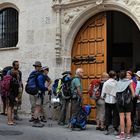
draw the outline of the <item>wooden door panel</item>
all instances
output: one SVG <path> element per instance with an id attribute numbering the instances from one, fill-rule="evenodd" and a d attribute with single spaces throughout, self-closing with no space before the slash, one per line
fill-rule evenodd
<path id="1" fill-rule="evenodd" d="M 96 34 L 95 29 L 96 29 L 95 26 L 94 27 L 90 27 L 89 30 L 89 39 L 91 40 L 95 40 L 96 39 L 95 36 L 95 32 Z"/>
<path id="2" fill-rule="evenodd" d="M 72 71 L 74 75 L 76 69 L 80 67 L 82 67 L 84 71 L 84 78 L 82 79 L 83 89 L 83 95 L 84 99 L 83 104 L 91 104 L 92 108 L 91 115 L 90 113 L 89 119 L 91 120 L 95 120 L 96 118 L 96 104 L 94 100 L 89 98 L 89 95 L 87 94 L 89 83 L 94 79 L 98 79 L 100 78 L 102 73 L 105 72 L 106 72 L 106 47 L 106 14 L 104 13 L 100 13 L 89 19 L 82 27 L 78 33 L 75 39 L 74 44 L 72 50 Z M 92 59 L 94 58 L 95 60 Z"/>
<path id="3" fill-rule="evenodd" d="M 82 43 L 81 44 L 81 55 L 83 56 L 87 56 L 89 54 L 88 47 L 89 49 L 88 44 L 87 42 L 86 42 Z"/>
<path id="4" fill-rule="evenodd" d="M 84 79 L 82 80 L 83 88 L 83 93 L 87 93 L 88 83 L 88 79 Z"/>
<path id="5" fill-rule="evenodd" d="M 96 45 L 95 41 L 93 42 L 94 41 L 91 42 L 90 40 L 89 45 L 89 55 L 91 55 L 95 56 L 96 54 L 95 43 Z"/>

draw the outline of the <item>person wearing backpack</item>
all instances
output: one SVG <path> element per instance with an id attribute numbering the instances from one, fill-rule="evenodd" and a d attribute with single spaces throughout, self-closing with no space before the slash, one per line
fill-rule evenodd
<path id="1" fill-rule="evenodd" d="M 120 139 L 125 139 L 125 138 L 129 139 L 131 138 L 130 134 L 131 126 L 131 112 L 133 111 L 133 107 L 132 98 L 136 96 L 135 95 L 133 86 L 132 81 L 125 77 L 128 75 L 126 75 L 126 71 L 121 71 L 120 74 L 120 79 L 117 84 L 116 89 L 116 93 L 117 107 L 119 112 L 120 120 L 120 134 L 116 137 Z M 125 132 L 125 125 L 126 127 L 126 135 Z M 125 122 L 125 117 L 126 119 L 126 125 Z"/>
<path id="2" fill-rule="evenodd" d="M 8 102 L 7 101 L 7 96 L 3 91 L 5 90 L 1 89 L 5 87 L 2 86 L 3 82 L 5 82 L 5 77 L 6 79 L 5 75 L 6 76 L 8 71 L 12 69 L 12 66 L 7 66 L 2 69 L 1 78 L 1 82 L 0 80 L 1 84 L 0 82 L 1 92 L 1 97 L 3 106 L 3 110 L 1 114 L 2 115 L 7 115 Z"/>
<path id="3" fill-rule="evenodd" d="M 83 99 L 82 92 L 82 83 L 81 81 L 83 77 L 83 69 L 81 68 L 77 68 L 76 70 L 76 74 L 74 78 L 72 79 L 71 86 L 71 96 L 72 94 L 71 101 L 71 108 L 70 119 L 75 118 L 73 117 L 77 117 L 76 116 L 80 110 Z M 70 127 L 73 129 L 73 126 Z"/>
<path id="4" fill-rule="evenodd" d="M 13 61 L 11 71 L 10 69 L 7 73 L 7 75 L 11 75 L 12 73 L 12 71 L 17 71 L 17 79 L 19 83 L 19 90 L 18 103 L 17 101 L 14 107 L 14 119 L 19 121 L 23 120 L 19 117 L 18 112 L 19 108 L 21 107 L 22 99 L 23 88 L 22 77 L 22 73 L 19 69 L 19 61 L 15 61 L 17 60 Z"/>
<path id="5" fill-rule="evenodd" d="M 9 125 L 13 125 L 15 124 L 13 116 L 14 105 L 15 107 L 16 102 L 18 102 L 19 90 L 20 84 L 19 86 L 18 77 L 18 72 L 14 70 L 10 73 L 12 74 L 8 76 L 11 77 L 10 81 L 9 92 L 7 93 L 8 103 L 8 107 L 7 116 L 8 120 L 7 124 Z"/>
<path id="6" fill-rule="evenodd" d="M 62 95 L 58 97 L 60 97 L 61 107 L 60 117 L 59 120 L 58 125 L 65 125 L 66 123 L 66 116 L 68 112 L 68 109 L 71 97 L 71 80 L 72 80 L 71 76 L 71 72 L 70 71 L 66 71 L 62 73 L 63 76 L 61 80 L 61 84 L 59 85 L 62 85 L 57 87 L 60 88 L 56 90 L 60 92 L 59 94 Z"/>
<path id="7" fill-rule="evenodd" d="M 31 109 L 32 111 L 33 125 L 31 126 L 36 127 L 42 127 L 45 125 L 40 122 L 40 116 L 43 103 L 44 95 L 45 91 L 50 90 L 50 88 L 45 86 L 46 81 L 46 77 L 43 71 L 43 74 L 42 71 L 42 67 L 41 62 L 38 61 L 37 60 L 33 66 L 35 67 L 35 70 L 30 74 L 25 88 L 26 92 L 30 95 Z"/>

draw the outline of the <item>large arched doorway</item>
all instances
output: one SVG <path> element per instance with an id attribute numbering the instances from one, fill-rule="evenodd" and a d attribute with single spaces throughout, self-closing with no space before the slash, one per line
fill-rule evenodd
<path id="1" fill-rule="evenodd" d="M 136 68 L 139 64 L 139 60 L 140 60 L 138 52 L 140 52 L 139 50 L 140 42 L 138 38 L 140 38 L 140 33 L 136 25 L 129 17 L 124 14 L 120 12 L 114 11 L 106 11 L 108 12 L 103 12 L 96 15 L 91 18 L 82 26 L 77 35 L 74 42 L 72 50 L 72 71 L 74 72 L 77 67 L 82 67 L 84 70 L 83 86 L 84 104 L 91 104 L 92 106 L 92 111 L 89 120 L 95 120 L 96 112 L 96 106 L 95 101 L 91 100 L 88 96 L 87 93 L 89 82 L 93 79 L 99 79 L 101 75 L 103 72 L 107 72 L 112 69 L 116 70 L 117 71 L 123 69 L 131 69 Z"/>

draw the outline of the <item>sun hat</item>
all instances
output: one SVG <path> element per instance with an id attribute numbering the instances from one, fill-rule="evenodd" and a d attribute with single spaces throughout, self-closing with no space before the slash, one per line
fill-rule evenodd
<path id="1" fill-rule="evenodd" d="M 138 71 L 134 74 L 139 77 L 140 77 L 140 71 Z"/>

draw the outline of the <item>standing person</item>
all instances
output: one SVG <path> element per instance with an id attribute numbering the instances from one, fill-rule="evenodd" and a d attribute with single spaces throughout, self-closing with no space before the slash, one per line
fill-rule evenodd
<path id="1" fill-rule="evenodd" d="M 133 134 L 136 129 L 137 115 L 136 115 L 137 101 L 137 97 L 135 97 L 132 99 L 133 107 L 133 111 L 131 113 L 131 118 L 132 124 L 133 128 L 132 126 L 133 130 Z M 133 75 L 132 70 L 131 72 L 130 70 L 126 72 L 126 78 L 130 80 L 131 80 L 132 85 L 135 93 L 136 91 L 137 81 L 135 76 Z"/>
<path id="2" fill-rule="evenodd" d="M 14 106 L 16 103 L 17 101 L 18 103 L 19 90 L 20 84 L 19 86 L 18 75 L 19 73 L 17 71 L 13 70 L 11 72 L 10 88 L 9 92 L 7 96 L 8 100 L 8 112 L 7 110 L 8 123 L 7 121 L 8 125 L 14 125 L 15 121 L 14 123 L 14 118 L 11 116 L 13 116 L 13 112 Z"/>
<path id="3" fill-rule="evenodd" d="M 136 75 L 137 83 L 135 94 L 137 98 L 136 113 L 137 111 L 137 125 L 140 126 L 140 71 L 138 71 L 134 74 Z"/>
<path id="4" fill-rule="evenodd" d="M 109 134 L 109 130 L 108 128 L 111 124 L 111 122 L 113 122 L 114 132 L 115 135 L 119 134 L 118 133 L 119 120 L 119 116 L 116 105 L 116 101 L 115 94 L 116 96 L 116 92 L 115 88 L 116 90 L 117 81 L 115 80 L 116 78 L 116 72 L 112 70 L 109 73 L 109 78 L 104 84 L 102 90 L 101 96 L 104 100 L 105 98 L 105 128 L 106 126 L 105 131 L 106 129 L 105 135 L 108 135 Z"/>
<path id="5" fill-rule="evenodd" d="M 128 139 L 130 138 L 131 122 L 131 113 L 133 110 L 133 104 L 131 98 L 135 96 L 134 90 L 131 80 L 127 79 L 126 76 L 126 71 L 121 71 L 120 74 L 120 79 L 117 84 L 116 89 L 117 107 L 119 112 L 120 120 L 120 135 L 117 136 L 117 138 L 122 139 L 128 138 Z M 126 134 L 127 134 L 125 137 L 125 125 L 126 127 Z M 123 96 L 124 98 L 125 99 L 121 100 L 122 98 Z M 125 117 L 126 119 L 126 126 L 125 123 Z M 126 94 L 125 95 L 125 96 L 122 95 Z M 121 98 L 119 98 L 120 96 Z"/>
<path id="6" fill-rule="evenodd" d="M 72 95 L 71 104 L 71 118 L 74 117 L 76 117 L 77 113 L 81 110 L 80 109 L 82 102 L 82 97 L 83 99 L 82 92 L 82 85 L 81 81 L 83 77 L 83 69 L 81 68 L 77 68 L 75 77 L 73 79 L 71 83 L 71 91 Z"/>
<path id="7" fill-rule="evenodd" d="M 44 69 L 42 74 L 42 71 L 41 73 L 42 67 L 41 62 L 38 61 L 37 60 L 33 66 L 35 67 L 35 71 L 32 72 L 29 76 L 28 80 L 32 78 L 31 77 L 35 76 L 36 74 L 36 80 L 35 78 L 36 85 L 38 89 L 38 91 L 36 95 L 30 95 L 31 99 L 30 97 L 31 100 L 29 101 L 31 101 L 33 117 L 34 118 L 33 125 L 31 126 L 36 127 L 42 127 L 45 125 L 41 123 L 40 120 L 40 116 L 43 103 L 45 91 L 50 90 L 49 86 L 48 89 L 45 84 L 46 82 L 46 78 Z"/>
<path id="8" fill-rule="evenodd" d="M 8 105 L 7 98 L 6 94 L 2 93 L 1 92 L 1 96 L 3 107 L 3 112 L 0 114 L 4 115 L 7 115 L 7 111 Z M 4 68 L 3 67 L 1 77 L 3 81 L 3 77 L 6 76 L 8 71 L 12 69 L 12 66 L 8 66 Z"/>
<path id="9" fill-rule="evenodd" d="M 22 99 L 23 88 L 22 79 L 22 73 L 19 69 L 19 61 L 13 61 L 12 66 L 13 68 L 7 72 L 7 75 L 11 75 L 12 71 L 16 71 L 17 73 L 17 79 L 19 83 L 19 87 L 18 91 L 19 89 L 18 102 L 17 101 L 14 107 L 14 118 L 15 120 L 19 120 L 19 121 L 23 119 L 19 118 L 18 111 L 21 105 Z"/>
<path id="10" fill-rule="evenodd" d="M 104 126 L 105 116 L 105 102 L 103 98 L 101 98 L 101 95 L 98 99 L 97 101 L 96 99 L 97 112 L 96 119 L 97 125 L 96 130 L 104 131 L 105 130 Z M 99 86 L 100 92 L 102 92 L 102 88 L 104 83 L 109 79 L 109 75 L 107 73 L 103 73 L 101 76 L 100 87 Z"/>
<path id="11" fill-rule="evenodd" d="M 34 117 L 34 113 L 36 104 L 36 100 L 37 100 L 36 96 L 30 95 L 29 94 L 29 98 L 31 106 L 31 119 L 28 121 L 33 122 L 35 120 Z M 29 78 L 35 76 L 33 75 L 37 75 L 41 74 L 42 67 L 41 62 L 37 61 L 33 64 L 33 65 L 35 69 L 35 70 L 30 73 Z"/>
<path id="12" fill-rule="evenodd" d="M 71 95 L 70 97 L 71 89 L 71 73 L 70 71 L 66 71 L 62 73 L 63 77 L 61 80 L 61 86 L 58 86 L 59 89 L 57 89 L 58 93 L 59 91 L 61 96 L 60 97 L 61 107 L 61 111 L 59 120 L 58 124 L 61 125 L 65 125 L 66 123 L 66 116 L 68 112 L 68 109 L 70 101 Z"/>
<path id="13" fill-rule="evenodd" d="M 43 123 L 47 122 L 48 112 L 47 114 L 48 101 L 49 103 L 48 99 L 49 101 L 49 96 L 50 96 L 52 95 L 48 95 L 52 93 L 49 93 L 48 89 L 47 91 L 46 91 L 42 94 L 44 94 L 42 108 L 41 112 L 42 110 L 40 118 L 41 122 L 45 122 Z M 42 71 L 45 79 L 46 85 L 44 85 L 48 88 L 50 88 L 51 84 L 51 80 L 49 76 L 48 75 L 49 71 L 49 67 L 47 66 L 46 66 L 42 68 Z"/>

